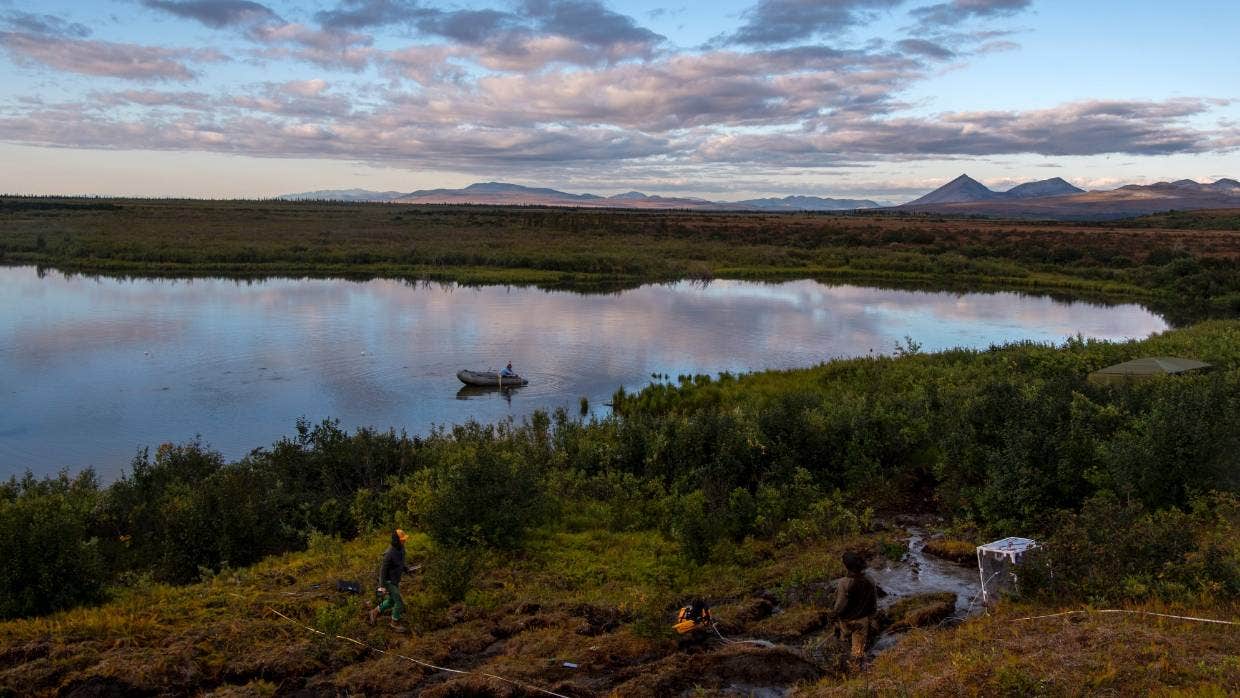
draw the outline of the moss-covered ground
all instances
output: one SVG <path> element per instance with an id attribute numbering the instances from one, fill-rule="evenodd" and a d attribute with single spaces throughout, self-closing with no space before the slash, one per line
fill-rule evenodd
<path id="1" fill-rule="evenodd" d="M 847 672 L 825 616 L 829 581 L 842 573 L 837 557 L 843 549 L 898 550 L 898 531 L 786 545 L 749 540 L 707 565 L 687 565 L 672 542 L 653 532 L 609 533 L 585 512 L 565 528 L 539 531 L 523 552 L 489 558 L 463 601 L 451 605 L 436 597 L 416 573 L 403 583 L 410 634 L 365 621 L 370 582 L 385 541 L 373 535 L 348 543 L 317 536 L 308 551 L 273 557 L 246 569 L 225 570 L 196 584 L 176 586 L 136 582 L 105 605 L 0 625 L 0 687 L 14 695 L 369 695 L 540 695 L 478 673 L 486 673 L 565 695 L 704 695 L 761 688 L 797 689 L 798 695 L 1145 695 L 1227 695 L 1240 684 L 1240 628 L 1138 616 L 1086 615 L 1026 621 L 1015 618 L 1062 610 L 1054 605 L 1004 605 L 963 623 L 911 630 L 858 674 Z M 685 640 L 670 630 L 675 608 L 695 595 L 711 600 L 721 628 L 730 639 L 767 639 L 776 646 L 726 644 L 711 634 Z M 1205 600 L 1190 606 L 1142 605 L 1143 610 L 1240 620 L 1240 608 Z M 425 562 L 433 549 L 424 534 L 414 534 L 407 546 L 410 563 Z M 361 581 L 363 595 L 338 592 L 337 580 Z M 396 655 L 473 673 L 462 675 L 430 669 Z M 914 618 L 918 603 L 892 612 Z M 336 637 L 340 635 L 388 652 L 383 654 Z"/>

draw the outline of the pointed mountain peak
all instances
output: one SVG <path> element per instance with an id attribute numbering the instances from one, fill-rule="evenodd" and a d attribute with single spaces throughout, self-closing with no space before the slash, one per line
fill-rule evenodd
<path id="1" fill-rule="evenodd" d="M 905 205 L 920 205 L 967 202 L 987 200 L 1003 197 L 1003 195 L 993 191 L 983 185 L 966 174 L 963 174 L 926 195 Z"/>

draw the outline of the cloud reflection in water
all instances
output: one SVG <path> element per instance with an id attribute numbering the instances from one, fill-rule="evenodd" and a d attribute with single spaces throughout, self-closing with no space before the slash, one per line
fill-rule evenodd
<path id="1" fill-rule="evenodd" d="M 981 347 L 1016 340 L 1058 341 L 1075 334 L 1103 338 L 1141 337 L 1167 328 L 1162 319 L 1137 305 L 1103 306 L 1009 293 L 968 294 L 890 290 L 802 281 L 773 284 L 732 281 L 654 285 L 614 294 L 590 295 L 496 286 L 477 288 L 383 280 L 126 280 L 36 275 L 33 268 L 0 268 L 0 477 L 30 468 L 39 473 L 94 464 L 105 478 L 114 477 L 139 447 L 201 436 L 232 459 L 292 432 L 295 419 L 337 417 L 348 427 L 364 425 L 424 432 L 433 423 L 456 423 L 472 417 L 485 421 L 563 406 L 572 409 L 583 395 L 597 408 L 620 386 L 639 389 L 653 373 L 709 373 L 806 366 L 839 357 L 889 352 L 907 334 L 929 351 L 957 346 Z M 492 392 L 458 399 L 457 369 L 498 367 L 510 359 L 532 384 L 507 396 Z"/>

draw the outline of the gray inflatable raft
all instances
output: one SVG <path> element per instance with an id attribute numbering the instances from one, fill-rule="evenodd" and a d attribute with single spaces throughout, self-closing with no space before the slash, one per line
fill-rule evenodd
<path id="1" fill-rule="evenodd" d="M 491 371 L 483 372 L 462 370 L 457 373 L 458 380 L 467 385 L 490 387 L 514 387 L 528 385 L 528 380 L 518 375 L 506 376 L 501 376 L 496 372 Z"/>

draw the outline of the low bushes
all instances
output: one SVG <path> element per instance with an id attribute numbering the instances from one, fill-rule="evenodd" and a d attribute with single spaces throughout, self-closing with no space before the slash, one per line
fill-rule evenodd
<path id="1" fill-rule="evenodd" d="M 12 480 L 0 493 L 0 551 L 15 563 L 0 576 L 6 615 L 41 613 L 98 598 L 107 584 L 132 575 L 183 583 L 220 567 L 246 565 L 272 553 L 301 548 L 313 532 L 345 539 L 398 525 L 421 530 L 447 558 L 469 561 L 492 550 L 520 550 L 536 530 L 607 527 L 614 531 L 658 530 L 672 537 L 685 557 L 703 563 L 750 537 L 795 542 L 867 530 L 876 510 L 942 512 L 980 535 L 1027 535 L 1057 542 L 1046 554 L 1056 577 L 1037 586 L 1046 593 L 1084 598 L 1195 593 L 1236 594 L 1234 550 L 1221 535 L 1231 514 L 1225 499 L 1202 498 L 1204 493 L 1240 490 L 1235 462 L 1240 423 L 1240 323 L 1220 321 L 1124 345 L 1074 340 L 1059 348 L 1022 343 L 988 350 L 922 354 L 911 339 L 900 357 L 841 361 L 806 370 L 711 378 L 698 376 L 616 397 L 614 414 L 601 420 L 575 421 L 564 412 L 534 414 L 524 423 L 466 424 L 417 437 L 365 429 L 345 433 L 335 422 L 297 423 L 297 435 L 231 464 L 197 441 L 141 453 L 125 476 L 102 490 L 92 477 Z M 1217 365 L 1215 372 L 1102 389 L 1085 381 L 1088 371 L 1136 356 L 1169 354 L 1197 357 Z M 437 585 L 447 598 L 467 591 L 472 564 L 462 564 Z M 88 580 L 56 587 L 49 578 Z M 1106 551 L 1107 536 L 1118 530 L 1118 544 Z M 1197 537 L 1177 538 L 1175 532 L 1190 529 Z"/>
<path id="2" fill-rule="evenodd" d="M 1188 510 L 1174 508 L 1152 511 L 1134 501 L 1123 501 L 1108 493 L 1089 499 L 1079 512 L 1063 512 L 1053 534 L 1022 565 L 1020 580 L 1022 592 L 1044 599 L 1057 601 L 1078 600 L 1101 603 L 1158 598 L 1168 601 L 1188 601 L 1200 596 L 1215 598 L 1234 598 L 1240 594 L 1240 498 L 1233 493 L 1217 493 L 1195 499 Z"/>
<path id="3" fill-rule="evenodd" d="M 531 457 L 528 439 L 539 440 L 536 428 L 521 429 L 507 434 L 494 428 L 470 423 L 453 429 L 450 438 L 435 440 L 429 467 L 417 474 L 417 485 L 410 501 L 410 514 L 438 544 L 450 547 L 479 546 L 509 549 L 518 547 L 529 530 L 547 517 L 549 504 L 536 455 Z"/>
<path id="4" fill-rule="evenodd" d="M 0 485 L 0 560 L 5 561 L 0 567 L 0 618 L 36 615 L 101 599 L 103 595 L 103 561 L 97 540 L 90 530 L 92 512 L 98 502 L 98 485 L 91 470 L 72 478 L 63 473 L 54 478 L 37 480 L 29 476 Z"/>

